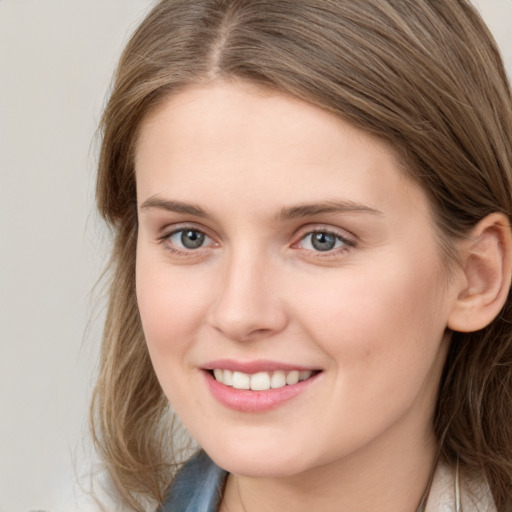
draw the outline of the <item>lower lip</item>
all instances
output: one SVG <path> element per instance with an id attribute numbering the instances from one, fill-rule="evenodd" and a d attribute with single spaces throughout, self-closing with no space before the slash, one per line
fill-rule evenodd
<path id="1" fill-rule="evenodd" d="M 242 412 L 264 412 L 275 408 L 296 397 L 307 389 L 318 377 L 320 373 L 314 375 L 308 379 L 293 385 L 287 385 L 279 388 L 262 391 L 243 390 L 224 385 L 219 382 L 207 371 L 203 371 L 206 381 L 211 393 L 221 404 L 231 409 Z"/>

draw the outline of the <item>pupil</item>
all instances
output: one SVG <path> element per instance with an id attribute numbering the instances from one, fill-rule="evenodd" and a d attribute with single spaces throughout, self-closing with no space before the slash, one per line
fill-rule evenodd
<path id="1" fill-rule="evenodd" d="M 190 249 L 194 249 L 199 247 L 203 244 L 204 240 L 204 234 L 197 231 L 191 230 L 187 230 L 182 233 L 181 237 L 181 241 L 184 247 Z"/>
<path id="2" fill-rule="evenodd" d="M 326 251 L 330 250 L 334 248 L 336 243 L 336 239 L 334 236 L 327 233 L 314 233 L 312 236 L 312 244 L 315 249 L 319 251 Z"/>

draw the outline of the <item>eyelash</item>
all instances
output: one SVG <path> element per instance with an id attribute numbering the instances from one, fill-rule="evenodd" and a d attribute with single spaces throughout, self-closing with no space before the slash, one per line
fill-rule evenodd
<path id="1" fill-rule="evenodd" d="M 317 249 L 301 248 L 305 251 L 318 257 L 327 258 L 339 255 L 356 246 L 356 241 L 341 235 L 332 229 L 324 228 L 319 228 L 304 231 L 299 240 L 291 245 L 292 248 L 298 248 L 310 236 L 310 245 L 314 245 L 312 237 L 316 235 L 322 235 L 334 238 L 336 245 L 332 248 L 324 251 Z M 183 226 L 159 237 L 158 240 L 170 252 L 178 256 L 183 256 L 200 255 L 202 250 L 209 248 L 204 243 L 196 248 L 186 248 L 178 247 L 171 241 L 174 236 L 181 234 L 181 237 L 187 231 L 195 233 L 203 237 L 205 242 L 213 242 L 212 237 L 208 236 L 203 230 L 190 226 Z"/>
<path id="2" fill-rule="evenodd" d="M 208 240 L 213 241 L 211 237 L 206 234 L 203 230 L 196 228 L 192 226 L 184 226 L 167 233 L 166 233 L 159 237 L 158 241 L 169 251 L 173 254 L 179 255 L 188 256 L 192 255 L 192 253 L 196 253 L 205 248 L 204 245 L 199 246 L 196 248 L 185 248 L 176 247 L 176 244 L 172 242 L 172 237 L 181 234 L 182 237 L 186 231 L 192 232 L 198 234 L 203 237 L 205 241 Z"/>
<path id="3" fill-rule="evenodd" d="M 356 246 L 356 242 L 346 237 L 331 229 L 325 228 L 318 228 L 305 232 L 293 246 L 297 246 L 305 241 L 309 236 L 310 240 L 309 244 L 313 246 L 313 237 L 316 235 L 321 235 L 334 238 L 335 244 L 341 243 L 340 244 L 324 251 L 317 249 L 303 249 L 311 253 L 314 253 L 315 257 L 321 257 L 326 258 L 340 255 L 352 248 Z"/>

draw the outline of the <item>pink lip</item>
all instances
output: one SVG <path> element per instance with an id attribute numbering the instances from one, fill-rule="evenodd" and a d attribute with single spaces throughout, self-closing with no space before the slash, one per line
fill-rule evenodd
<path id="1" fill-rule="evenodd" d="M 251 413 L 264 412 L 273 409 L 303 393 L 319 377 L 320 373 L 314 375 L 308 379 L 293 385 L 287 385 L 280 388 L 263 391 L 242 390 L 227 386 L 217 381 L 209 371 L 202 371 L 210 391 L 216 400 L 225 406 L 236 411 Z M 217 368 L 232 369 L 225 366 L 215 366 Z M 284 369 L 281 365 L 279 369 Z M 268 370 L 259 370 L 262 371 L 270 371 Z"/>
<path id="2" fill-rule="evenodd" d="M 202 368 L 208 370 L 221 369 L 225 369 L 233 371 L 237 371 L 248 374 L 252 374 L 265 371 L 274 371 L 281 370 L 287 372 L 295 370 L 301 371 L 306 370 L 318 370 L 318 368 L 293 365 L 267 360 L 245 361 L 238 361 L 227 359 L 221 359 L 206 363 Z"/>

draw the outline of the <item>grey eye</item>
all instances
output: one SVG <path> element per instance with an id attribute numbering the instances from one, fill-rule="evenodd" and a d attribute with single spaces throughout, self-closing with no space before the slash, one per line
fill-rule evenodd
<path id="1" fill-rule="evenodd" d="M 333 233 L 322 231 L 316 232 L 310 233 L 303 238 L 302 244 L 305 249 L 323 252 L 326 252 L 340 247 L 346 243 L 338 236 Z"/>
<path id="2" fill-rule="evenodd" d="M 172 244 L 178 247 L 191 250 L 201 248 L 209 238 L 205 234 L 200 231 L 193 229 L 183 229 L 173 233 L 169 238 Z"/>
<path id="3" fill-rule="evenodd" d="M 330 234 L 326 233 L 313 233 L 311 239 L 311 243 L 313 247 L 317 250 L 322 251 L 326 251 L 330 250 L 334 248 L 336 244 L 336 237 Z"/>

